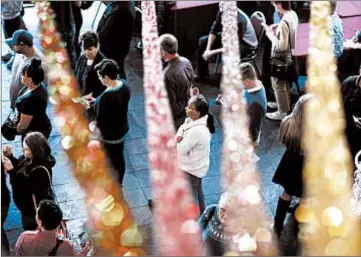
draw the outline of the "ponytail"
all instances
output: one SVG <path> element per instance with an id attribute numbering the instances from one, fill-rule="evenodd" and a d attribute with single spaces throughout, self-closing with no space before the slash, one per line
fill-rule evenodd
<path id="1" fill-rule="evenodd" d="M 211 134 L 214 134 L 215 132 L 214 117 L 212 114 L 208 113 L 207 124 L 207 126 Z"/>

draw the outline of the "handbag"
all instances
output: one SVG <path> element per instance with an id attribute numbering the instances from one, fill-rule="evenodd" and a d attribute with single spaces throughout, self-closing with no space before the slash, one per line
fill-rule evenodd
<path id="1" fill-rule="evenodd" d="M 59 234 L 60 234 L 62 238 L 69 238 L 69 234 L 66 222 L 68 220 L 62 219 L 59 226 Z M 32 171 L 38 168 L 43 168 L 47 173 L 49 180 L 53 198 L 54 198 L 54 200 L 58 205 L 60 207 L 59 203 L 55 194 L 54 191 L 51 178 L 48 170 L 45 166 L 39 165 L 32 169 Z M 37 210 L 37 204 L 35 194 L 32 194 L 32 197 L 34 205 L 35 210 Z"/>
<path id="2" fill-rule="evenodd" d="M 286 56 L 282 57 L 271 57 L 270 62 L 270 75 L 279 79 L 282 80 L 293 82 L 297 82 L 298 78 L 298 72 L 296 68 L 294 58 L 292 54 L 291 47 L 291 39 L 290 32 L 289 33 L 289 45 L 288 50 L 291 56 L 291 59 L 287 58 Z M 289 25 L 286 20 L 285 22 L 290 31 L 290 29 Z"/>
<path id="3" fill-rule="evenodd" d="M 13 141 L 18 133 L 17 134 L 17 130 L 18 116 L 15 111 L 12 111 L 8 116 L 2 125 L 1 130 L 2 136 L 9 141 Z"/>

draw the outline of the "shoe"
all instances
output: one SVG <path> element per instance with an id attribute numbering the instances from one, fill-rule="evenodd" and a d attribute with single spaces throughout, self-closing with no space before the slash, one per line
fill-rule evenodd
<path id="1" fill-rule="evenodd" d="M 13 54 L 10 52 L 7 53 L 1 56 L 1 60 L 2 62 L 6 62 L 10 61 L 11 57 L 12 59 Z"/>
<path id="2" fill-rule="evenodd" d="M 276 102 L 273 102 L 271 101 L 267 103 L 267 106 L 272 109 L 277 109 L 278 107 Z"/>
<path id="3" fill-rule="evenodd" d="M 7 69 L 9 69 L 11 72 L 13 64 L 15 57 L 16 56 L 12 56 L 10 60 L 8 61 L 6 65 Z"/>
<path id="4" fill-rule="evenodd" d="M 281 113 L 278 111 L 270 113 L 266 113 L 266 116 L 268 119 L 281 121 L 282 120 L 287 116 L 287 113 Z"/>

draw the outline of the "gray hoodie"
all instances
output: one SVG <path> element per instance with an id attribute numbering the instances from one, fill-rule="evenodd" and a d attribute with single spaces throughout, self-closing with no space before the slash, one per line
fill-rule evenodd
<path id="1" fill-rule="evenodd" d="M 2 19 L 5 20 L 9 20 L 13 19 L 17 17 L 21 14 L 23 3 L 23 1 L 21 0 L 22 1 L 15 0 L 17 1 L 9 0 L 2 0 L 1 3 L 1 9 Z"/>

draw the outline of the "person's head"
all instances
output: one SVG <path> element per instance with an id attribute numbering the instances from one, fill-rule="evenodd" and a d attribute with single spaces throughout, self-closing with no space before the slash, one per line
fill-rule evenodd
<path id="1" fill-rule="evenodd" d="M 42 133 L 38 132 L 31 132 L 26 135 L 26 136 L 23 142 L 23 150 L 25 158 L 31 160 L 31 163 L 36 165 L 40 164 L 45 165 L 49 162 L 49 158 L 51 158 L 51 149 L 47 139 L 46 138 Z"/>
<path id="2" fill-rule="evenodd" d="M 277 12 L 281 13 L 281 14 L 291 10 L 291 2 L 289 1 L 275 1 L 274 2 L 273 1 L 275 8 Z"/>
<path id="3" fill-rule="evenodd" d="M 240 64 L 240 69 L 243 83 L 246 89 L 249 88 L 253 87 L 257 81 L 257 76 L 254 68 L 252 64 L 247 62 Z"/>
<path id="4" fill-rule="evenodd" d="M 22 69 L 21 74 L 21 81 L 24 85 L 29 86 L 33 86 L 38 85 L 42 82 L 44 81 L 45 75 L 44 71 L 41 64 L 42 60 L 35 58 L 33 58 L 30 63 L 25 64 Z"/>
<path id="5" fill-rule="evenodd" d="M 211 134 L 212 132 L 212 135 L 215 131 L 214 119 L 213 115 L 209 113 L 209 107 L 208 103 L 203 95 L 196 95 L 189 100 L 188 105 L 186 109 L 187 116 L 191 119 L 193 120 L 197 120 L 205 116 L 206 115 L 208 115 L 207 122 L 207 126 Z"/>
<path id="6" fill-rule="evenodd" d="M 280 130 L 280 137 L 281 141 L 286 147 L 286 148 L 295 152 L 299 152 L 302 151 L 301 142 L 302 144 L 303 126 L 304 120 L 305 104 L 315 97 L 310 94 L 306 94 L 299 98 L 296 104 L 294 109 L 291 114 L 286 117 L 281 123 Z"/>
<path id="7" fill-rule="evenodd" d="M 87 59 L 94 60 L 98 52 L 99 48 L 99 41 L 98 36 L 95 32 L 91 31 L 88 31 L 81 35 L 80 40 L 84 53 L 87 58 Z"/>
<path id="8" fill-rule="evenodd" d="M 219 217 L 221 222 L 224 223 L 226 222 L 227 218 L 227 210 L 230 205 L 230 197 L 228 192 L 226 192 L 222 194 L 219 201 Z"/>
<path id="9" fill-rule="evenodd" d="M 51 231 L 57 229 L 60 225 L 63 218 L 63 214 L 60 208 L 54 201 L 48 200 L 42 200 L 39 205 L 36 215 L 36 220 L 38 225 L 41 230 Z"/>
<path id="10" fill-rule="evenodd" d="M 331 0 L 329 1 L 330 5 L 330 14 L 333 15 L 336 11 L 337 5 L 337 1 L 335 0 Z"/>
<path id="11" fill-rule="evenodd" d="M 7 39 L 6 38 L 6 43 L 11 47 L 13 48 L 16 53 L 23 54 L 27 52 L 29 48 L 33 48 L 33 37 L 31 33 L 26 30 L 22 29 L 21 29 L 14 32 L 11 38 Z"/>
<path id="12" fill-rule="evenodd" d="M 160 36 L 159 41 L 161 56 L 164 61 L 167 61 L 174 58 L 175 54 L 176 56 L 178 52 L 178 41 L 175 36 L 174 36 L 170 34 L 164 34 Z"/>
<path id="13" fill-rule="evenodd" d="M 119 72 L 119 68 L 117 64 L 114 60 L 108 59 L 103 59 L 101 62 L 94 67 L 95 69 L 98 73 L 99 80 L 101 81 L 103 85 L 108 86 L 112 81 L 117 80 L 117 79 Z"/>

